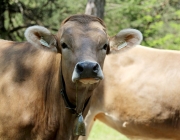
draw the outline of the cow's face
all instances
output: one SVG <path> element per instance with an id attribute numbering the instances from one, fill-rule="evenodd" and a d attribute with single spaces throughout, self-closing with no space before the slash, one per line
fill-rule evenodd
<path id="1" fill-rule="evenodd" d="M 77 82 L 80 84 L 95 84 L 99 82 L 104 77 L 103 74 L 102 70 L 104 59 L 108 49 L 108 39 L 104 26 L 100 23 L 96 21 L 91 21 L 91 22 L 87 24 L 83 24 L 76 21 L 69 21 L 65 22 L 60 30 L 58 37 L 60 46 L 59 50 L 61 50 L 62 56 L 62 60 L 63 74 L 66 78 L 67 79 L 72 79 L 72 82 Z"/>
<path id="2" fill-rule="evenodd" d="M 81 90 L 81 91 L 88 87 L 89 91 L 93 90 L 98 84 L 100 80 L 104 78 L 102 70 L 104 60 L 106 55 L 109 51 L 109 41 L 108 37 L 106 33 L 105 26 L 103 23 L 103 21 L 98 18 L 93 16 L 83 15 L 76 15 L 68 18 L 69 19 L 64 20 L 56 36 L 52 35 L 49 30 L 41 26 L 36 26 L 30 27 L 26 30 L 25 35 L 28 41 L 38 48 L 43 48 L 48 50 L 55 51 L 58 53 L 61 53 L 61 60 L 62 74 L 66 85 L 66 89 L 67 93 L 71 93 L 75 91 L 78 85 L 78 91 Z M 71 95 L 70 100 L 74 98 L 75 94 Z"/>

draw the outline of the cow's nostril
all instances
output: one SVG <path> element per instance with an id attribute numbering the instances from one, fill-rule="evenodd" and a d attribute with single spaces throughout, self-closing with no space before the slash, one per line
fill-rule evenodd
<path id="1" fill-rule="evenodd" d="M 82 73 L 84 69 L 82 65 L 80 64 L 78 64 L 77 67 L 77 71 L 80 73 Z"/>
<path id="2" fill-rule="evenodd" d="M 93 72 L 95 73 L 98 73 L 99 68 L 99 64 L 98 66 L 97 62 L 93 68 Z"/>
<path id="3" fill-rule="evenodd" d="M 75 66 L 75 68 L 73 72 L 72 79 L 73 82 L 80 80 L 82 81 L 83 79 L 86 81 L 85 84 L 87 81 L 91 83 L 91 82 L 95 80 L 97 83 L 97 80 L 99 80 L 103 79 L 103 74 L 101 68 L 101 67 L 98 63 L 89 61 L 81 61 L 83 62 L 78 62 Z"/>

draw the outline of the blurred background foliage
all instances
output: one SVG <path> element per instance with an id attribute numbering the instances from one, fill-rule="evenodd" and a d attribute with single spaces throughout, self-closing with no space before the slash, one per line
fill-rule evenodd
<path id="1" fill-rule="evenodd" d="M 106 0 L 105 10 L 104 15 L 104 19 L 110 36 L 114 35 L 120 30 L 126 28 L 135 28 L 139 30 L 143 33 L 144 38 L 142 44 L 146 46 L 154 47 L 158 48 L 175 49 L 180 49 L 180 1 L 178 0 L 127 0 Z M 77 14 L 84 13 L 87 1 L 85 0 L 76 0 L 78 1 L 70 0 L 37 0 L 39 1 L 31 0 L 0 0 L 0 38 L 18 41 L 24 40 L 24 30 L 29 26 L 38 24 L 44 26 L 48 28 L 54 33 L 56 33 L 63 19 L 73 14 Z"/>
<path id="2" fill-rule="evenodd" d="M 61 22 L 67 17 L 73 14 L 77 14 L 84 13 L 85 8 L 86 4 L 86 1 L 82 0 L 75 1 L 73 0 L 20 0 L 1 0 L 0 3 L 0 38 L 13 40 L 16 41 L 20 41 L 25 40 L 24 36 L 24 32 L 27 27 L 34 25 L 41 25 L 46 27 L 52 31 L 53 33 L 57 32 Z"/>
<path id="3" fill-rule="evenodd" d="M 180 49 L 180 1 L 178 0 L 123 0 L 107 0 L 106 6 L 105 21 L 108 26 L 110 34 L 113 34 L 117 31 L 123 28 L 134 28 L 140 30 L 143 34 L 144 38 L 142 44 L 146 46 L 161 48 L 174 49 Z"/>

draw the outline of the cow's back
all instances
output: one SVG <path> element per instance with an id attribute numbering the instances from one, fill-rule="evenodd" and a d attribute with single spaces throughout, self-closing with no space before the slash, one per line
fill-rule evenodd
<path id="1" fill-rule="evenodd" d="M 155 49 L 139 46 L 138 46 L 125 52 L 117 54 L 110 55 L 106 58 L 104 68 L 104 72 L 106 77 L 101 85 L 97 91 L 92 97 L 91 101 L 92 101 L 89 113 L 86 119 L 88 126 L 87 130 L 89 131 L 94 117 L 100 120 L 122 133 L 132 138 L 141 138 L 145 139 L 152 138 L 172 138 L 179 139 L 180 137 L 179 131 L 180 127 L 179 115 L 180 107 L 180 85 L 179 87 L 180 79 L 180 54 L 178 51 L 162 50 Z"/>

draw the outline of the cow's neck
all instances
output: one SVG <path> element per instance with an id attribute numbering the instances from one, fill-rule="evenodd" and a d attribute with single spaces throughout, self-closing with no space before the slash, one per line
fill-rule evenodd
<path id="1" fill-rule="evenodd" d="M 89 91 L 89 85 L 84 86 L 79 88 L 79 84 L 77 83 L 72 84 L 72 82 L 71 81 L 67 81 L 67 77 L 64 81 L 64 77 L 61 68 L 60 74 L 60 78 L 61 92 L 60 92 L 62 96 L 61 105 L 62 113 L 63 111 L 61 118 L 63 118 L 60 123 L 61 130 L 66 130 L 67 133 L 70 133 L 65 136 L 70 136 L 69 139 L 74 139 L 78 138 L 79 135 L 85 135 L 85 125 L 83 119 L 83 115 L 86 116 L 83 113 L 84 110 L 89 98 L 88 98 L 92 93 L 92 91 Z M 71 100 L 69 100 L 69 97 L 71 97 Z M 61 138 L 62 140 L 63 135 L 61 134 L 62 137 Z M 67 83 L 71 83 L 70 85 Z M 74 97 L 73 99 L 72 101 L 72 97 Z M 62 102 L 64 103 L 62 106 Z M 72 96 L 69 95 L 74 95 Z M 71 129 L 68 128 L 70 127 Z M 64 111 L 62 110 L 64 109 Z M 64 108 L 63 107 L 64 105 Z"/>
<path id="2" fill-rule="evenodd" d="M 81 113 L 84 109 L 87 99 L 89 91 L 88 90 L 90 86 L 91 85 L 86 85 L 84 89 L 82 90 L 81 88 L 80 92 L 78 88 L 78 83 L 75 83 L 75 89 L 71 90 L 70 91 L 68 87 L 66 87 L 66 86 L 63 75 L 62 76 L 62 72 L 60 75 L 61 83 L 61 92 L 60 92 L 64 101 L 66 108 L 73 114 L 77 114 Z M 74 94 L 75 96 L 75 102 L 72 102 L 70 101 L 66 91 L 66 88 L 68 88 L 68 92 Z"/>
<path id="3" fill-rule="evenodd" d="M 62 68 L 61 67 L 60 75 L 61 89 L 60 94 L 61 92 L 62 98 L 64 101 L 66 108 L 73 114 L 77 113 L 76 112 L 76 105 L 70 102 L 70 101 L 66 92 L 66 86 L 62 72 Z"/>
<path id="4" fill-rule="evenodd" d="M 61 97 L 59 94 L 59 89 L 60 91 L 58 78 L 59 74 L 59 60 L 58 56 L 51 53 L 45 52 L 40 52 L 39 56 L 43 57 L 44 58 L 40 61 L 44 64 L 43 68 L 37 65 L 37 69 L 41 69 L 42 70 L 40 74 L 43 75 L 36 78 L 38 78 L 38 84 L 37 82 L 39 93 L 37 96 L 39 97 L 35 99 L 36 109 L 34 112 L 36 117 L 35 128 L 34 126 L 33 132 L 41 135 L 44 137 L 48 137 L 52 138 L 57 134 L 55 134 L 59 126 L 58 120 L 60 115 L 59 116 L 60 112 L 59 100 Z M 39 74 L 39 71 L 35 72 L 35 73 Z"/>
<path id="5" fill-rule="evenodd" d="M 60 136 L 56 139 L 60 138 L 58 139 L 70 140 L 74 140 L 78 139 L 79 136 L 75 136 L 73 130 L 74 132 L 74 127 L 75 121 L 77 118 L 77 114 L 72 114 L 72 112 L 66 108 L 66 107 L 62 98 L 61 97 L 60 104 L 61 108 L 60 119 L 60 126 L 59 133 L 61 133 L 57 135 Z M 86 114 L 87 113 L 83 111 L 83 116 L 85 117 Z M 86 108 L 87 110 L 87 107 Z"/>

